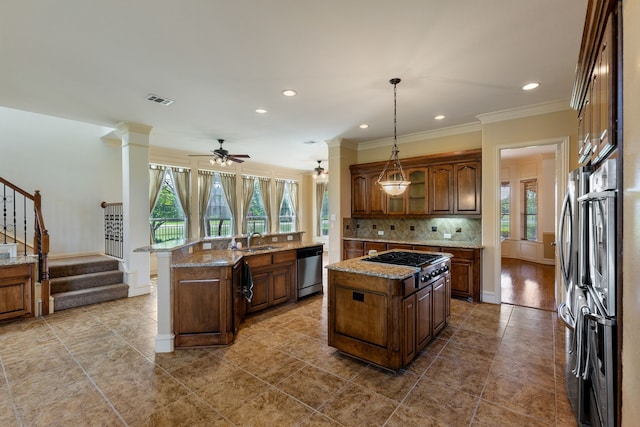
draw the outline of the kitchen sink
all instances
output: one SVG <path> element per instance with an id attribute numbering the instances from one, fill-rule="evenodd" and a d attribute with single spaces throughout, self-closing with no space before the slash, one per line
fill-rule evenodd
<path id="1" fill-rule="evenodd" d="M 238 250 L 245 252 L 251 252 L 267 250 L 278 249 L 278 246 L 257 246 L 249 248 L 244 248 Z"/>

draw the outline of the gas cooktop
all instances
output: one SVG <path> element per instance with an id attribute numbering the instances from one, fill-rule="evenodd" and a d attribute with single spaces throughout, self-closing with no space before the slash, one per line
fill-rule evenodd
<path id="1" fill-rule="evenodd" d="M 429 253 L 409 252 L 396 251 L 394 252 L 388 252 L 362 259 L 365 261 L 399 265 L 417 267 L 424 267 L 444 258 L 440 255 L 428 254 Z"/>

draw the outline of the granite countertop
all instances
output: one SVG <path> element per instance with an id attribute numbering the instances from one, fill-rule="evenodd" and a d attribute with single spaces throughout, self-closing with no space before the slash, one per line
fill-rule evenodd
<path id="1" fill-rule="evenodd" d="M 32 256 L 22 256 L 6 258 L 0 258 L 0 267 L 5 266 L 18 265 L 22 264 L 37 263 L 38 261 L 38 257 L 34 255 Z"/>
<path id="2" fill-rule="evenodd" d="M 171 267 L 204 267 L 227 266 L 233 265 L 239 261 L 244 257 L 255 255 L 270 253 L 288 250 L 294 250 L 311 247 L 322 246 L 322 243 L 312 242 L 291 242 L 287 243 L 275 243 L 267 245 L 260 245 L 256 247 L 268 246 L 271 249 L 255 250 L 239 249 L 231 250 L 207 250 L 195 253 L 177 262 L 172 263 Z"/>
<path id="3" fill-rule="evenodd" d="M 386 243 L 410 244 L 415 245 L 421 245 L 438 247 L 459 248 L 478 249 L 482 249 L 485 247 L 480 243 L 470 242 L 466 241 L 446 240 L 408 240 L 386 239 L 367 238 L 359 237 L 343 237 L 342 240 L 364 241 Z"/>
<path id="4" fill-rule="evenodd" d="M 421 271 L 419 267 L 404 266 L 365 261 L 368 256 L 350 259 L 327 265 L 326 269 L 331 270 L 380 277 L 391 279 L 397 279 L 401 280 L 411 276 Z M 440 254 L 451 258 L 451 254 L 440 252 L 430 252 L 436 254 Z"/>

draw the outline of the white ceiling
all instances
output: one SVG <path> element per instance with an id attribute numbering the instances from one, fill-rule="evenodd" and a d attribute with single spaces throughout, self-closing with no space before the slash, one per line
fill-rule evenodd
<path id="1" fill-rule="evenodd" d="M 0 105 L 112 127 L 123 121 L 152 125 L 151 144 L 201 154 L 219 146 L 215 140 L 222 137 L 230 153 L 250 154 L 253 161 L 311 171 L 320 159 L 327 160 L 326 141 L 343 137 L 358 142 L 384 139 L 393 135 L 393 88 L 388 79 L 398 76 L 398 135 L 478 122 L 476 115 L 570 98 L 587 0 L 321 0 L 235 0 L 114 0 L 99 2 L 81 0 L 5 0 L 0 17 Z M 149 93 L 176 100 L 171 106 L 162 106 L 145 100 Z M 542 83 L 539 89 L 525 93 L 520 87 L 529 80 Z M 298 91 L 298 96 L 286 99 L 280 91 L 291 88 Z M 432 120 L 436 114 L 446 114 L 445 121 Z M 258 115 L 255 108 L 268 109 L 268 114 Z M 361 123 L 370 124 L 368 129 L 359 129 Z"/>

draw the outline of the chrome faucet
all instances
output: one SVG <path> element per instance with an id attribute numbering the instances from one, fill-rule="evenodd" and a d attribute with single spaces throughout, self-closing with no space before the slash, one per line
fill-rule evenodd
<path id="1" fill-rule="evenodd" d="M 251 246 L 251 238 L 256 235 L 262 238 L 264 237 L 261 233 L 255 232 L 251 233 L 250 232 L 247 236 L 247 248 L 248 250 Z"/>

